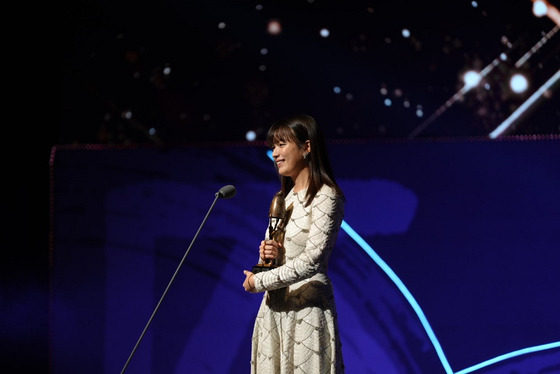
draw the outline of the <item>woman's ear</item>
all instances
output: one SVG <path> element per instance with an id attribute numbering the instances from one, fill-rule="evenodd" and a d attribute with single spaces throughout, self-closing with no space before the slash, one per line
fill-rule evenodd
<path id="1" fill-rule="evenodd" d="M 306 140 L 303 146 L 303 151 L 306 152 L 310 153 L 311 151 L 311 145 L 309 140 Z"/>

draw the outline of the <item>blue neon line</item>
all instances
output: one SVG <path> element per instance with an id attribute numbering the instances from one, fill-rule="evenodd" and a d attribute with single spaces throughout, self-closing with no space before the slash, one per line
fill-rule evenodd
<path id="1" fill-rule="evenodd" d="M 447 374 L 467 374 L 495 363 L 526 354 L 560 347 L 560 341 L 522 349 L 498 356 L 457 372 L 452 370 L 440 344 L 421 308 L 413 296 L 401 280 L 387 264 L 359 234 L 354 230 L 350 226 L 347 222 L 343 220 L 341 227 L 372 259 L 389 277 L 395 284 L 413 308 L 433 345 L 439 358 L 441 363 Z M 272 161 L 272 150 L 267 150 L 267 155 Z"/>
<path id="2" fill-rule="evenodd" d="M 438 340 L 418 303 L 400 279 L 394 272 L 381 258 L 365 240 L 358 234 L 343 220 L 341 227 L 351 238 L 355 240 L 374 261 L 389 277 L 399 289 L 408 301 L 416 313 L 426 332 L 433 345 L 440 360 L 447 374 L 453 374 L 453 371 L 450 366 Z"/>
<path id="3" fill-rule="evenodd" d="M 479 369 L 493 364 L 502 361 L 525 354 L 530 353 L 551 349 L 560 347 L 560 342 L 555 342 L 541 345 L 522 349 L 505 354 L 496 357 L 473 366 L 462 370 L 455 373 L 456 374 L 467 374 Z"/>
<path id="4" fill-rule="evenodd" d="M 392 270 L 360 235 L 355 232 L 344 220 L 341 227 L 351 238 L 355 240 L 374 261 L 390 278 L 396 285 L 408 301 L 416 313 L 428 335 L 444 368 L 448 374 L 467 374 L 495 363 L 526 354 L 560 347 L 560 341 L 522 349 L 498 356 L 494 358 L 457 372 L 453 372 L 437 339 L 423 312 L 413 296 L 399 278 Z"/>

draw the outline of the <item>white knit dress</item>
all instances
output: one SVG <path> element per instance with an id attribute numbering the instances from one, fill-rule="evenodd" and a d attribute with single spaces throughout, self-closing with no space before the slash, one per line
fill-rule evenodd
<path id="1" fill-rule="evenodd" d="M 252 342 L 251 374 L 336 374 L 345 373 L 338 330 L 337 317 L 332 287 L 327 272 L 329 258 L 334 246 L 344 214 L 344 204 L 342 199 L 336 196 L 333 189 L 325 185 L 318 191 L 311 205 L 305 207 L 305 189 L 296 193 L 290 192 L 285 198 L 287 208 L 293 201 L 293 211 L 289 222 L 286 227 L 284 246 L 286 253 L 286 261 L 284 265 L 272 270 L 255 274 L 255 292 L 266 291 L 255 321 Z"/>

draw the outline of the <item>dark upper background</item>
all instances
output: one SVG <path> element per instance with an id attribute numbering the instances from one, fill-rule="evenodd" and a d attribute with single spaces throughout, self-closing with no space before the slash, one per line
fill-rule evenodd
<path id="1" fill-rule="evenodd" d="M 62 113 L 41 130 L 40 155 L 29 160 L 27 173 L 33 176 L 31 183 L 18 183 L 17 200 L 22 206 L 9 222 L 16 230 L 12 234 L 26 239 L 30 250 L 12 251 L 13 261 L 2 261 L 3 323 L 23 328 L 6 333 L 4 354 L 19 368 L 43 368 L 48 360 L 48 252 L 49 180 L 48 161 L 52 145 L 115 144 L 171 145 L 207 142 L 243 142 L 247 132 L 253 130 L 260 141 L 273 120 L 299 111 L 315 116 L 329 139 L 391 139 L 469 137 L 486 137 L 560 68 L 560 35 L 551 19 L 534 17 L 531 0 L 441 1 L 328 1 L 316 0 L 280 1 L 107 1 L 79 0 L 65 3 L 60 10 L 59 36 L 55 42 L 62 44 Z M 508 131 L 507 135 L 560 135 L 560 103 L 557 84 Z M 483 85 L 456 99 L 452 99 L 462 86 L 460 75 L 469 68 L 482 69 L 496 60 L 500 63 L 486 76 Z M 524 56 L 529 58 L 517 69 L 529 76 L 529 90 L 523 95 L 512 94 L 507 86 L 514 64 Z M 274 35 L 267 30 L 271 21 L 278 20 L 282 32 Z M 320 35 L 321 28 L 329 29 L 328 38 Z M 21 136 L 28 137 L 30 129 L 22 127 Z M 33 233 L 32 227 L 40 227 L 38 236 Z"/>
<path id="2" fill-rule="evenodd" d="M 555 27 L 554 21 L 547 17 L 537 18 L 532 14 L 532 0 L 434 1 L 334 1 L 312 0 L 284 1 L 196 1 L 76 1 L 64 9 L 68 29 L 64 45 L 63 114 L 56 140 L 57 144 L 80 143 L 175 143 L 209 141 L 244 141 L 247 131 L 253 130 L 261 140 L 273 120 L 295 112 L 305 112 L 317 118 L 327 137 L 332 139 L 434 137 L 487 136 L 560 67 L 560 35 L 553 35 L 517 69 L 513 65 Z M 560 101 L 556 92 L 549 92 L 552 97 L 536 105 L 530 116 L 518 122 L 508 135 L 560 133 Z M 484 78 L 489 87 L 472 90 L 433 120 L 429 118 L 461 88 L 461 73 L 470 68 L 481 70 L 503 54 L 507 56 Z M 530 78 L 530 89 L 523 95 L 511 94 L 507 76 L 520 70 Z M 274 19 L 282 25 L 280 34 L 269 33 L 268 26 Z M 324 27 L 330 32 L 326 39 L 319 34 Z"/>

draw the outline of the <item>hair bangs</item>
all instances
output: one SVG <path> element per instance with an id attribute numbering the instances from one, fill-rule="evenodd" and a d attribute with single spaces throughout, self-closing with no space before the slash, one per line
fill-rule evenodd
<path id="1" fill-rule="evenodd" d="M 276 123 L 268 130 L 266 142 L 271 148 L 274 144 L 290 142 L 297 142 L 297 138 L 290 127 L 288 123 Z"/>

